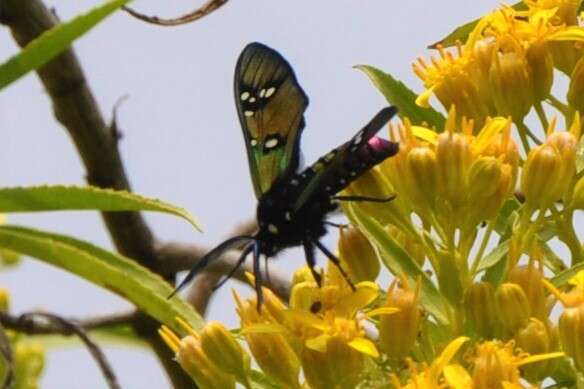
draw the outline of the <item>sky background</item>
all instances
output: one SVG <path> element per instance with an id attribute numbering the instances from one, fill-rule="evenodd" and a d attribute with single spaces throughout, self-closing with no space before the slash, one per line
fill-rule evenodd
<path id="1" fill-rule="evenodd" d="M 235 62 L 242 48 L 251 41 L 260 41 L 278 50 L 289 60 L 310 100 L 302 145 L 307 164 L 349 138 L 387 102 L 362 74 L 351 67 L 357 64 L 369 64 L 384 69 L 420 92 L 420 84 L 411 71 L 411 62 L 420 55 L 429 57 L 425 47 L 457 27 L 499 5 L 495 0 L 398 1 L 382 0 L 298 0 L 294 1 L 232 0 L 210 16 L 189 25 L 167 28 L 145 24 L 120 11 L 74 44 L 90 86 L 105 117 L 110 118 L 113 106 L 121 96 L 129 96 L 118 111 L 118 125 L 123 133 L 120 149 L 135 193 L 156 197 L 187 208 L 202 221 L 206 234 L 199 234 L 179 218 L 149 214 L 145 215 L 159 239 L 215 245 L 220 242 L 235 224 L 254 216 L 256 202 L 248 171 L 244 146 L 233 101 L 232 81 Z M 0 154 L 1 185 L 84 184 L 84 171 L 72 142 L 52 116 L 51 103 L 34 73 L 0 92 L 0 128 L 4 145 Z M 110 313 L 131 308 L 118 297 L 76 277 L 29 258 L 15 270 L 0 272 L 0 286 L 10 289 L 13 314 L 38 309 L 74 317 Z M 42 388 L 78 388 L 81 376 L 85 388 L 106 388 L 105 382 L 86 349 L 80 347 L 50 348 Z M 154 356 L 144 349 L 115 345 L 103 346 L 124 388 L 168 388 L 168 383 Z M 69 234 L 109 248 L 113 247 L 97 212 L 10 215 L 9 222 Z M 234 285 L 249 295 L 249 289 L 232 282 L 217 293 L 206 318 L 221 321 L 230 326 L 238 326 L 229 290 Z M 132 6 L 145 13 L 165 17 L 176 16 L 199 6 L 202 1 L 135 1 Z M 64 21 L 100 3 L 95 0 L 53 1 L 48 3 Z M 0 62 L 19 51 L 6 29 L 0 29 Z M 302 252 L 291 250 L 273 265 L 290 270 L 303 265 Z M 331 247 L 336 242 L 334 235 L 326 240 Z"/>

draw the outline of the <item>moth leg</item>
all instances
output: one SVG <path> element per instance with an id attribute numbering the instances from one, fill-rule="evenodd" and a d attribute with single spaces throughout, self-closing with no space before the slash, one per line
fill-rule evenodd
<path id="1" fill-rule="evenodd" d="M 255 278 L 255 287 L 257 299 L 257 309 L 258 313 L 261 313 L 261 307 L 263 303 L 263 296 L 262 283 L 263 285 L 260 263 L 260 259 L 259 245 L 255 244 L 253 247 L 253 270 Z"/>
<path id="2" fill-rule="evenodd" d="M 347 228 L 350 226 L 348 224 L 338 223 L 336 223 L 328 221 L 324 220 L 326 221 L 323 221 L 324 224 L 330 226 L 340 229 Z"/>
<path id="3" fill-rule="evenodd" d="M 230 278 L 232 278 L 235 273 L 241 266 L 245 261 L 249 253 L 253 250 L 253 246 L 257 244 L 255 241 L 244 248 L 237 262 L 227 275 L 212 288 L 213 291 L 215 291 L 225 284 Z"/>
<path id="4" fill-rule="evenodd" d="M 267 256 L 265 256 L 264 265 L 266 280 L 269 285 L 271 285 L 271 280 L 269 270 L 269 257 Z"/>
<path id="5" fill-rule="evenodd" d="M 381 202 L 379 203 L 388 202 L 393 200 L 397 197 L 396 196 L 395 194 L 385 198 L 379 198 L 364 196 L 332 196 L 331 199 L 334 200 L 340 201 L 359 202 Z"/>
<path id="6" fill-rule="evenodd" d="M 332 261 L 334 265 L 338 268 L 341 274 L 353 291 L 357 291 L 354 285 L 350 279 L 348 275 L 342 267 L 338 258 L 323 245 L 320 241 L 316 240 L 311 240 L 316 246 L 328 259 Z"/>
<path id="7" fill-rule="evenodd" d="M 303 245 L 305 253 L 307 263 L 314 279 L 320 289 L 322 285 L 322 279 L 320 274 L 315 270 L 316 262 L 314 252 L 314 244 L 308 239 L 303 241 Z"/>

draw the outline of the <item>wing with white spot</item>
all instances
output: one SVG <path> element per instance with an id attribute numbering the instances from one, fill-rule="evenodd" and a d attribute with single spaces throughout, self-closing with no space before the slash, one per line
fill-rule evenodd
<path id="1" fill-rule="evenodd" d="M 250 170 L 256 196 L 259 198 L 272 187 L 275 180 L 297 169 L 299 157 L 299 143 L 301 132 L 304 126 L 304 112 L 308 104 L 308 99 L 298 83 L 290 65 L 278 52 L 260 43 L 251 43 L 246 46 L 240 55 L 235 70 L 234 86 L 236 105 L 245 140 Z"/>
<path id="2" fill-rule="evenodd" d="M 400 146 L 396 143 L 374 136 L 397 112 L 396 108 L 392 106 L 383 109 L 363 128 L 350 140 L 322 157 L 315 163 L 301 173 L 303 187 L 293 205 L 295 212 L 316 197 L 332 196 L 345 188 L 363 173 L 387 158 L 397 154 Z"/>

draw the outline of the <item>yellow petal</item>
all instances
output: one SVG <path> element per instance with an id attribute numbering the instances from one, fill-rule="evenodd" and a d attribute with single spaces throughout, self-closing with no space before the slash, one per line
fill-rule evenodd
<path id="1" fill-rule="evenodd" d="M 364 354 L 375 358 L 379 358 L 379 354 L 373 342 L 367 339 L 363 338 L 356 338 L 348 343 L 349 346 L 358 351 Z"/>
<path id="2" fill-rule="evenodd" d="M 490 144 L 496 135 L 504 131 L 507 127 L 511 126 L 511 122 L 510 118 L 496 117 L 487 121 L 487 122 L 483 128 L 479 133 L 473 143 L 473 151 L 477 154 L 481 154 Z"/>
<path id="3" fill-rule="evenodd" d="M 379 294 L 379 289 L 375 283 L 368 281 L 364 281 L 356 284 L 356 291 L 349 294 L 343 297 L 334 308 L 335 312 L 340 316 L 352 318 L 358 310 L 363 308 L 375 300 Z"/>
<path id="4" fill-rule="evenodd" d="M 469 338 L 462 336 L 455 339 L 448 344 L 442 352 L 439 357 L 435 359 L 431 366 L 432 372 L 433 370 L 433 375 L 438 376 L 441 371 L 449 364 L 463 344 L 469 340 Z"/>
<path id="5" fill-rule="evenodd" d="M 372 317 L 376 316 L 392 314 L 401 311 L 397 308 L 391 307 L 381 307 L 372 310 L 366 313 L 367 317 Z"/>
<path id="6" fill-rule="evenodd" d="M 285 333 L 286 329 L 280 325 L 275 323 L 256 323 L 244 327 L 241 331 L 242 334 L 273 333 Z"/>
<path id="7" fill-rule="evenodd" d="M 556 41 L 584 41 L 584 30 L 582 27 L 574 26 L 569 26 L 556 32 L 550 35 L 549 39 Z"/>
<path id="8" fill-rule="evenodd" d="M 412 134 L 418 138 L 428 142 L 434 145 L 437 143 L 438 134 L 436 132 L 424 127 L 412 125 L 410 128 L 411 128 Z"/>
<path id="9" fill-rule="evenodd" d="M 307 339 L 305 343 L 306 347 L 315 351 L 322 352 L 320 353 L 325 353 L 327 349 L 327 345 L 329 338 L 330 340 L 330 335 L 323 334 L 313 338 Z"/>
<path id="10" fill-rule="evenodd" d="M 417 97 L 415 101 L 415 104 L 419 106 L 424 108 L 428 108 L 430 107 L 429 100 L 432 95 L 434 92 L 434 87 L 430 87 L 432 88 L 427 89 L 419 95 Z"/>
<path id="11" fill-rule="evenodd" d="M 461 365 L 457 364 L 452 364 L 445 367 L 443 371 L 444 376 L 448 384 L 455 389 L 464 389 L 472 387 L 472 378 L 468 373 Z"/>
<path id="12" fill-rule="evenodd" d="M 537 362 L 550 359 L 562 357 L 565 355 L 563 352 L 552 352 L 554 353 L 539 354 L 530 356 L 522 360 L 518 363 L 518 366 L 522 366 L 526 364 Z"/>

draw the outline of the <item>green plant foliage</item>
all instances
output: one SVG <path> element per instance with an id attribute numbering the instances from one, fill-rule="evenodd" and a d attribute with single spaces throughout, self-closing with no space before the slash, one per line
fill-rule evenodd
<path id="1" fill-rule="evenodd" d="M 0 226 L 0 247 L 33 257 L 82 277 L 93 283 L 111 291 L 136 305 L 139 309 L 179 333 L 183 333 L 183 329 L 176 323 L 176 318 L 180 317 L 187 321 L 194 329 L 201 329 L 203 321 L 195 311 L 192 306 L 179 297 L 168 299 L 174 288 L 156 274 L 141 266 L 133 260 L 71 237 L 22 227 L 10 226 Z"/>
<path id="2" fill-rule="evenodd" d="M 383 228 L 378 222 L 352 205 L 348 205 L 345 209 L 349 211 L 350 217 L 360 228 L 370 240 L 378 248 L 383 264 L 389 269 L 391 273 L 397 276 L 406 275 L 413 286 L 420 279 L 421 285 L 420 304 L 442 324 L 448 324 L 449 320 L 445 310 L 448 304 L 444 299 L 430 278 L 406 252 Z"/>
<path id="3" fill-rule="evenodd" d="M 199 222 L 185 209 L 154 199 L 141 196 L 125 191 L 120 191 L 89 186 L 82 187 L 72 186 L 40 186 L 36 187 L 26 187 L 0 188 L 0 213 L 72 210 L 128 211 L 156 211 L 175 215 L 183 218 L 199 230 L 201 230 Z"/>
<path id="4" fill-rule="evenodd" d="M 79 16 L 68 22 L 56 26 L 52 29 L 46 32 L 31 42 L 16 55 L 12 57 L 0 65 L 0 90 L 30 72 L 44 65 L 70 46 L 71 43 L 80 37 L 119 8 L 128 3 L 131 0 L 110 0 L 86 13 Z"/>
<path id="5" fill-rule="evenodd" d="M 400 117 L 406 117 L 415 124 L 427 123 L 430 127 L 443 128 L 445 120 L 442 114 L 432 108 L 425 108 L 417 106 L 415 102 L 417 95 L 404 84 L 390 75 L 374 67 L 366 65 L 359 65 L 355 67 L 366 74 L 375 86 L 385 97 L 389 103 L 399 107 L 399 113 Z"/>

